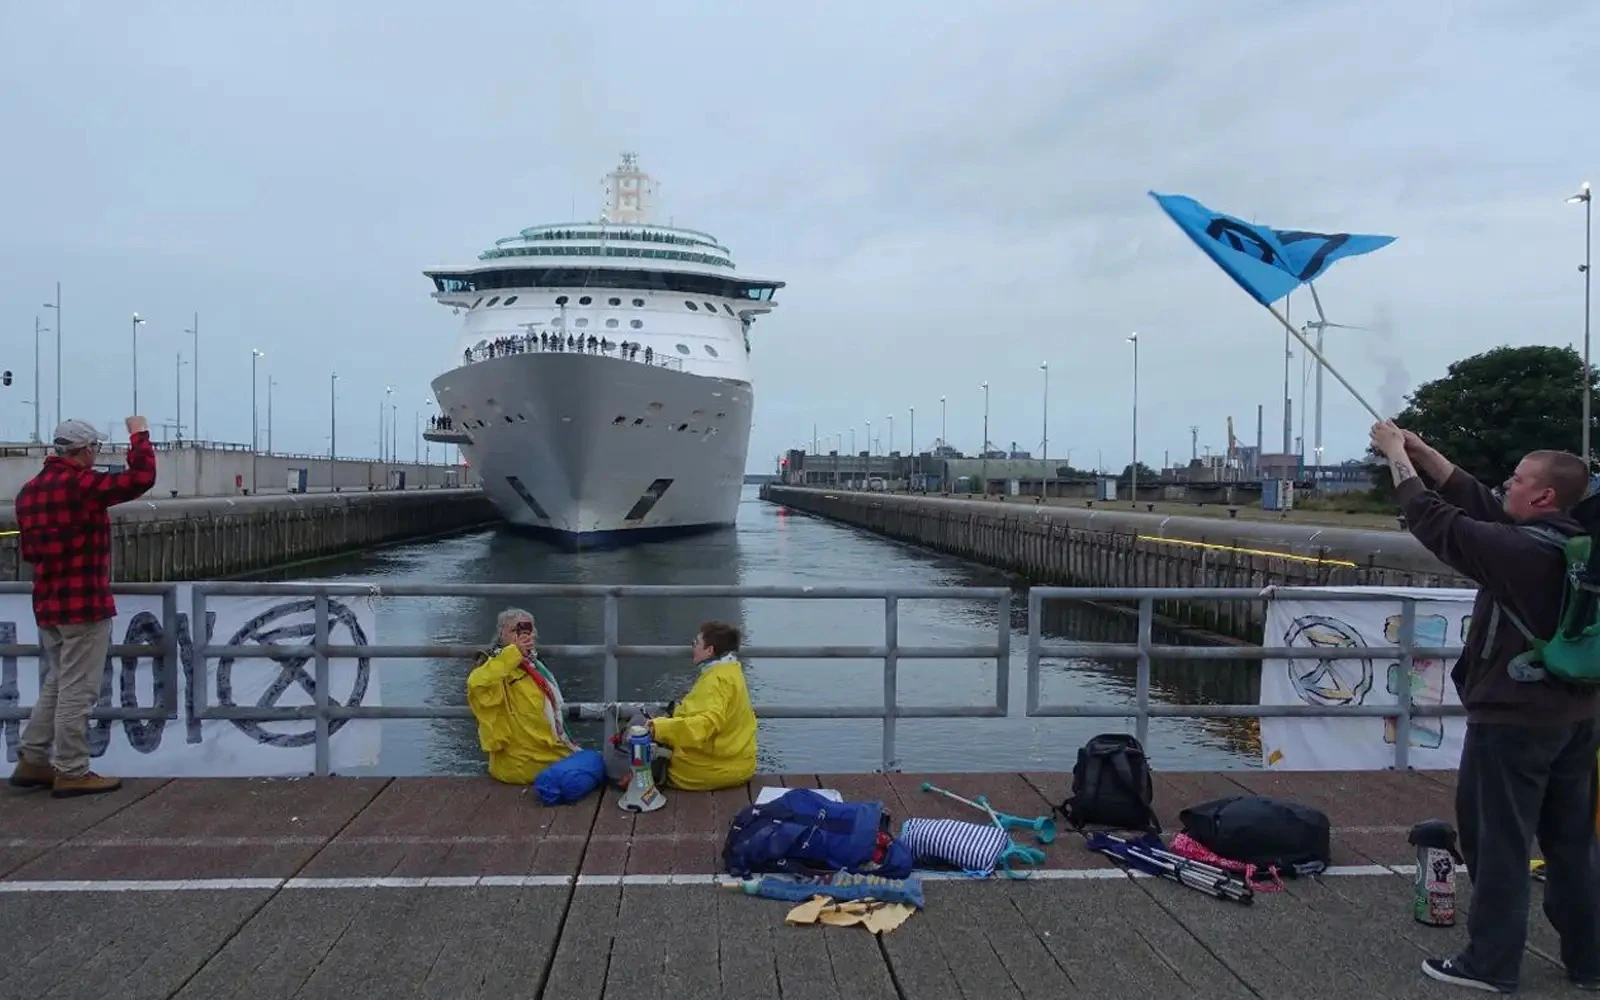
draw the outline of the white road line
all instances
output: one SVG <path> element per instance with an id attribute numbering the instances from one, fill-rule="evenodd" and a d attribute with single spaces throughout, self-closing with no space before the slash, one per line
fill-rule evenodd
<path id="1" fill-rule="evenodd" d="M 251 891 L 287 889 L 320 890 L 365 890 L 433 888 L 530 888 L 607 887 L 711 886 L 733 881 L 726 875 L 680 872 L 676 874 L 431 876 L 427 877 L 341 877 L 243 878 L 56 880 L 0 880 L 0 893 Z M 1026 879 L 1011 879 L 1001 875 L 978 880 L 955 872 L 919 872 L 926 882 L 958 881 L 1098 881 L 1126 879 L 1130 873 L 1118 868 L 1085 868 L 1081 869 L 1043 869 L 1029 872 Z M 1357 865 L 1332 867 L 1322 874 L 1327 877 L 1411 876 L 1415 865 Z M 1134 878 L 1154 877 L 1134 871 Z"/>

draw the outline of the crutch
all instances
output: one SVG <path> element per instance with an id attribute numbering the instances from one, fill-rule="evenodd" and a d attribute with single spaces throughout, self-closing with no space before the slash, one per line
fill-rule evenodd
<path id="1" fill-rule="evenodd" d="M 1153 875 L 1169 879 L 1217 898 L 1238 902 L 1247 905 L 1253 903 L 1254 891 L 1244 881 L 1217 867 L 1183 857 L 1146 842 L 1130 841 L 1114 834 L 1098 832 L 1090 836 L 1088 847 Z"/>
<path id="2" fill-rule="evenodd" d="M 995 812 L 989 804 L 985 796 L 979 795 L 975 802 L 928 782 L 923 782 L 920 790 L 937 793 L 988 814 L 996 825 L 1003 831 L 1014 829 L 1024 829 L 1032 831 L 1039 843 L 1047 845 L 1055 841 L 1056 829 L 1053 818 L 1047 815 L 1031 819 L 1026 819 L 1008 814 Z"/>

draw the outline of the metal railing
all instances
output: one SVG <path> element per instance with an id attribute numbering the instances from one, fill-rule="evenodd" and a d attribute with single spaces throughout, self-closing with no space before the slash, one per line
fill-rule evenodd
<path id="1" fill-rule="evenodd" d="M 1454 717 L 1466 714 L 1460 705 L 1420 705 L 1413 703 L 1410 683 L 1397 684 L 1395 705 L 1154 705 L 1149 701 L 1152 659 L 1195 660 L 1331 659 L 1396 659 L 1402 678 L 1410 678 L 1415 658 L 1452 660 L 1460 655 L 1463 647 L 1426 647 L 1415 644 L 1417 598 L 1399 597 L 1383 590 L 1359 591 L 1291 587 L 1245 588 L 1097 588 L 1037 587 L 1028 591 L 1027 717 L 1122 718 L 1133 717 L 1139 742 L 1147 742 L 1150 718 L 1282 718 L 1375 717 L 1395 720 L 1400 737 L 1394 741 L 1394 768 L 1400 771 L 1409 767 L 1410 722 L 1415 717 Z M 1329 647 L 1203 646 L 1157 645 L 1153 640 L 1156 601 L 1266 601 L 1276 599 L 1345 602 L 1401 601 L 1402 613 L 1397 646 Z M 1047 704 L 1041 704 L 1041 657 L 1090 657 L 1101 660 L 1136 660 L 1135 706 Z M 1137 640 L 1132 644 L 1045 641 L 1042 634 L 1043 604 L 1048 600 L 1138 601 Z"/>
<path id="2" fill-rule="evenodd" d="M 382 659 L 471 658 L 482 650 L 477 644 L 353 645 L 330 642 L 330 621 L 346 613 L 343 598 L 461 597 L 486 599 L 597 598 L 603 600 L 600 643 L 540 645 L 544 656 L 602 660 L 602 701 L 568 704 L 569 718 L 591 721 L 662 705 L 619 702 L 618 658 L 680 658 L 688 655 L 688 646 L 622 644 L 619 638 L 619 603 L 624 600 L 700 598 L 882 601 L 884 609 L 884 642 L 871 645 L 754 645 L 741 648 L 741 659 L 876 659 L 882 661 L 883 702 L 875 706 L 755 706 L 759 717 L 773 719 L 882 719 L 882 770 L 898 770 L 896 721 L 911 718 L 991 718 L 1009 716 L 1012 591 L 1001 587 L 944 587 L 940 588 L 385 584 L 239 581 L 191 583 L 190 606 L 180 614 L 177 584 L 117 584 L 118 594 L 162 596 L 161 620 L 134 621 L 125 638 L 148 636 L 153 642 L 113 644 L 109 659 L 122 670 L 122 700 L 126 703 L 142 658 L 149 658 L 160 695 L 157 707 L 96 706 L 91 718 L 109 720 L 178 720 L 180 671 L 207 681 L 188 685 L 187 720 L 229 720 L 237 724 L 305 720 L 315 722 L 315 774 L 328 775 L 330 723 L 351 719 L 471 719 L 468 706 L 391 705 L 346 707 L 330 701 L 330 659 Z M 1035 588 L 1027 592 L 1026 717 L 1133 718 L 1140 742 L 1146 742 L 1151 718 L 1393 718 L 1400 733 L 1409 733 L 1412 718 L 1463 716 L 1460 705 L 1415 705 L 1409 684 L 1399 684 L 1394 705 L 1182 705 L 1150 703 L 1152 660 L 1226 661 L 1274 659 L 1394 659 L 1408 678 L 1415 658 L 1455 659 L 1461 647 L 1422 647 L 1415 640 L 1416 599 L 1387 593 L 1311 588 Z M 1301 647 L 1158 645 L 1153 641 L 1157 601 L 1265 601 L 1277 599 L 1341 602 L 1401 601 L 1400 643 L 1391 647 Z M 212 595 L 309 597 L 314 639 L 308 644 L 195 645 L 189 623 L 207 621 L 207 601 Z M 210 705 L 209 675 L 196 665 L 222 659 L 265 658 L 296 674 L 311 662 L 314 704 L 299 706 Z M 990 703 L 947 706 L 905 705 L 899 701 L 898 665 L 904 659 L 995 659 L 995 697 Z M 1103 661 L 1134 660 L 1137 666 L 1134 705 L 1042 703 L 1042 659 L 1046 657 L 1085 657 Z M 981 645 L 913 646 L 899 641 L 899 602 L 909 600 L 951 600 L 989 603 L 997 610 L 994 642 Z M 1138 603 L 1135 643 L 1054 642 L 1043 635 L 1044 603 L 1053 600 Z M 0 722 L 26 719 L 30 708 L 19 705 L 14 677 L 0 679 Z M 0 633 L 0 660 L 14 672 L 17 657 L 38 657 L 40 647 L 15 643 L 15 636 Z M 1395 768 L 1409 767 L 1409 739 L 1394 740 Z M 0 594 L 28 593 L 27 583 L 0 583 Z"/>
<path id="3" fill-rule="evenodd" d="M 597 644 L 540 644 L 541 656 L 603 660 L 602 701 L 567 704 L 570 719 L 593 720 L 664 705 L 618 702 L 618 662 L 620 657 L 688 659 L 688 645 L 623 645 L 619 638 L 619 603 L 626 599 L 728 598 L 794 600 L 881 600 L 884 608 L 884 642 L 872 645 L 743 645 L 740 659 L 881 659 L 884 703 L 876 706 L 755 706 L 759 717 L 773 719 L 882 719 L 882 770 L 897 770 L 896 720 L 904 718 L 983 718 L 1009 715 L 1011 591 L 1002 587 L 916 588 L 410 584 L 271 582 L 205 582 L 192 584 L 187 616 L 180 619 L 177 584 L 118 585 L 117 593 L 162 595 L 163 609 L 158 643 L 113 645 L 111 662 L 122 661 L 124 696 L 133 687 L 126 674 L 137 670 L 139 658 L 149 657 L 162 689 L 161 705 L 154 708 L 96 706 L 90 717 L 108 720 L 178 719 L 178 668 L 205 681 L 189 684 L 188 720 L 229 720 L 237 724 L 309 720 L 315 723 L 315 775 L 330 773 L 329 724 L 348 719 L 472 719 L 468 706 L 389 705 L 347 707 L 330 701 L 330 661 L 338 658 L 383 659 L 470 658 L 482 651 L 480 644 L 352 645 L 330 642 L 330 621 L 343 612 L 341 597 L 459 597 L 489 599 L 594 598 L 602 599 L 602 641 Z M 213 596 L 284 596 L 310 598 L 314 636 L 307 644 L 198 645 L 189 635 L 191 622 L 207 622 L 207 598 Z M 300 706 L 210 705 L 209 674 L 197 665 L 219 659 L 264 658 L 276 661 L 285 672 L 300 673 L 310 661 L 314 704 Z M 996 695 L 992 704 L 947 706 L 905 705 L 898 701 L 898 664 L 901 659 L 991 659 L 996 660 Z M 979 601 L 996 605 L 997 623 L 994 643 L 980 645 L 910 646 L 899 640 L 899 602 L 904 600 Z M 40 647 L 0 641 L 0 659 L 40 655 Z M 30 709 L 0 704 L 0 721 L 25 719 Z M 26 593 L 29 585 L 0 583 L 0 593 Z"/>

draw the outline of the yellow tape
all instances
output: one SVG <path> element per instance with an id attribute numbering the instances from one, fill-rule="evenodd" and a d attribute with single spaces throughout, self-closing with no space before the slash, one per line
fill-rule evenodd
<path id="1" fill-rule="evenodd" d="M 15 535 L 21 534 L 19 530 L 11 530 L 7 531 L 0 531 L 0 537 Z"/>
<path id="2" fill-rule="evenodd" d="M 1357 568 L 1358 564 L 1352 561 L 1299 555 L 1285 552 L 1224 545 L 1187 540 L 1145 535 L 1136 535 L 1137 539 L 1165 544 L 1180 545 L 1212 550 L 1235 552 L 1326 565 Z"/>

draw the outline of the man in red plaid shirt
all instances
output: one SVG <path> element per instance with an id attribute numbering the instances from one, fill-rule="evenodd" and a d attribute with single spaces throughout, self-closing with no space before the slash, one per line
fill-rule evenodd
<path id="1" fill-rule="evenodd" d="M 41 644 L 48 667 L 19 748 L 19 762 L 9 782 L 19 788 L 51 787 L 53 797 L 67 797 L 108 792 L 120 787 L 120 780 L 97 775 L 89 768 L 88 722 L 105 673 L 116 609 L 110 586 L 110 507 L 136 498 L 150 490 L 156 481 L 156 460 L 144 417 L 131 416 L 125 422 L 130 437 L 125 472 L 107 474 L 93 469 L 102 438 L 91 424 L 75 419 L 65 421 L 54 431 L 54 452 L 17 496 L 14 509 L 20 531 L 21 555 L 33 568 L 32 599 Z"/>

